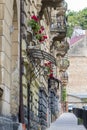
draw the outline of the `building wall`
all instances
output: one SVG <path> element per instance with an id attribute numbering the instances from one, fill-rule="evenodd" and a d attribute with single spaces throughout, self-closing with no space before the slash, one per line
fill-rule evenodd
<path id="1" fill-rule="evenodd" d="M 11 111 L 12 102 L 13 102 L 17 105 L 16 102 L 19 99 L 16 99 L 16 101 L 13 101 L 12 100 L 18 90 L 16 89 L 14 90 L 15 86 L 17 89 L 19 85 L 18 84 L 20 83 L 14 84 L 15 80 L 16 69 L 18 69 L 18 31 L 19 33 L 18 24 L 18 19 L 19 15 L 18 11 L 19 1 L 13 0 L 6 1 L 2 0 L 0 0 L 0 86 L 3 90 L 3 94 L 0 101 L 0 113 L 6 115 L 10 115 L 11 113 L 15 113 L 15 110 L 13 110 L 14 112 Z M 13 107 L 17 109 L 17 106 Z M 18 72 L 17 70 L 17 74 L 18 76 Z M 15 90 L 16 92 L 14 92 Z"/>
<path id="2" fill-rule="evenodd" d="M 0 87 L 3 91 L 1 96 L 0 94 L 0 114 L 2 114 L 6 117 L 7 116 L 11 118 L 13 114 L 15 116 L 16 116 L 15 120 L 18 119 L 19 109 L 19 80 L 20 76 L 19 74 L 20 70 L 19 66 L 20 60 L 20 49 L 19 51 L 20 42 L 20 0 L 0 0 Z M 42 98 L 44 99 L 46 98 L 44 106 L 45 108 L 43 112 L 43 115 L 45 110 L 45 126 L 47 126 L 47 117 L 48 97 L 48 77 L 46 76 L 44 76 L 44 71 L 39 74 L 38 74 L 37 78 L 36 78 L 31 81 L 30 92 L 32 96 L 32 101 L 28 101 L 30 102 L 30 108 L 32 103 L 32 110 L 35 118 L 37 118 L 35 116 L 38 116 L 39 100 L 40 96 L 39 94 L 40 88 L 43 88 L 43 90 L 41 90 L 43 94 Z M 22 16 L 23 31 L 24 35 L 22 35 L 26 37 L 27 27 L 27 21 L 30 20 L 31 16 L 35 14 L 36 15 L 38 15 L 40 4 L 41 6 L 41 0 L 24 0 L 24 5 L 22 15 L 23 16 L 23 12 L 24 13 L 24 17 L 23 18 Z M 28 57 L 24 55 L 22 55 L 24 59 L 24 61 L 28 63 L 29 67 L 27 71 L 24 65 L 23 67 L 24 71 L 22 78 L 23 80 L 22 84 L 23 88 L 23 105 L 26 106 L 25 110 L 27 114 L 27 96 L 28 98 L 27 89 L 27 84 L 30 80 L 30 75 L 32 79 L 32 76 L 31 71 L 28 70 L 32 68 L 33 72 L 34 75 L 38 70 L 38 67 L 35 66 L 35 70 L 33 67 L 30 62 Z M 49 19 L 47 15 L 47 12 L 45 12 L 42 17 L 42 20 L 40 20 L 40 25 L 44 26 L 45 30 L 45 34 L 49 37 L 48 38 L 44 44 L 40 44 L 39 46 L 42 50 L 47 52 L 53 55 L 54 56 L 56 56 L 56 52 L 55 51 L 51 53 L 50 52 L 50 30 Z M 26 50 L 26 41 L 23 36 L 22 38 L 21 36 L 22 44 L 22 48 L 25 52 Z M 41 66 L 44 66 L 44 63 L 48 61 L 44 60 L 36 64 L 40 64 L 41 62 Z M 53 66 L 54 70 L 54 76 L 56 77 L 57 75 L 55 66 Z M 54 115 L 53 118 L 53 120 L 58 116 Z M 3 124 L 7 123 L 8 122 L 3 122 Z M 43 122 L 43 116 L 42 118 L 42 124 Z M 40 124 L 40 122 L 38 122 L 37 125 Z M 42 69 L 40 68 L 39 68 L 40 71 Z M 42 102 L 41 105 L 43 106 Z M 36 126 L 34 125 L 33 125 L 34 127 Z M 8 128 L 9 130 L 11 129 L 9 128 Z M 28 74 L 27 76 L 25 75 Z"/>
<path id="3" fill-rule="evenodd" d="M 69 77 L 68 90 L 67 88 L 68 93 L 86 93 L 87 89 L 87 57 L 71 57 L 69 58 L 70 62 L 70 67 L 68 69 Z"/>
<path id="4" fill-rule="evenodd" d="M 68 102 L 68 104 L 72 104 L 77 108 L 82 108 L 82 106 L 83 104 L 81 99 L 77 97 L 69 95 L 67 96 Z"/>
<path id="5" fill-rule="evenodd" d="M 67 89 L 67 93 L 70 94 L 82 94 L 82 95 L 86 94 L 87 88 L 87 50 L 86 52 L 87 48 L 87 38 L 85 35 L 84 38 L 79 41 L 78 42 L 73 44 L 70 48 L 69 53 L 69 57 L 70 65 L 68 69 L 69 79 Z"/>

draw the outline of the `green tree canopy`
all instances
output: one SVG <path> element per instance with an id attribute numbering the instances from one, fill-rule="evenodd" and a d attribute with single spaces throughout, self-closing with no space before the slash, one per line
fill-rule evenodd
<path id="1" fill-rule="evenodd" d="M 68 15 L 68 21 L 67 32 L 67 36 L 70 37 L 71 37 L 73 30 L 74 27 L 76 26 L 80 26 L 82 29 L 87 30 L 87 8 L 84 9 L 78 12 L 73 11 L 69 11 L 67 15 Z"/>

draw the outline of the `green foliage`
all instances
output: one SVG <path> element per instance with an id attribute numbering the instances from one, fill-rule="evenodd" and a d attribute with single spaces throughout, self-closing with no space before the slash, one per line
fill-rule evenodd
<path id="1" fill-rule="evenodd" d="M 81 100 L 84 102 L 87 102 L 87 98 L 85 98 Z"/>
<path id="2" fill-rule="evenodd" d="M 28 22 L 28 26 L 31 26 L 34 31 L 34 32 L 38 32 L 40 30 L 40 26 L 38 22 L 37 22 L 33 19 L 32 19 Z"/>
<path id="3" fill-rule="evenodd" d="M 84 124 L 83 123 L 83 119 L 79 118 L 78 119 L 78 125 Z"/>
<path id="4" fill-rule="evenodd" d="M 28 22 L 28 26 L 32 28 L 33 32 L 33 33 L 38 41 L 41 42 L 45 41 L 46 38 L 47 40 L 47 36 L 43 34 L 45 33 L 42 31 L 44 31 L 44 27 L 40 25 L 39 20 L 37 16 L 33 15 L 29 21 Z"/>
<path id="5" fill-rule="evenodd" d="M 78 12 L 70 11 L 68 13 L 68 21 L 67 34 L 68 37 L 71 37 L 73 30 L 74 27 L 77 26 L 81 26 L 82 28 L 82 29 L 86 30 L 87 28 L 87 8 L 84 9 Z"/>
<path id="6" fill-rule="evenodd" d="M 40 40 L 41 38 L 42 40 L 43 35 L 41 33 L 37 33 L 39 34 L 36 34 L 36 39 Z"/>
<path id="7" fill-rule="evenodd" d="M 63 88 L 62 91 L 62 101 L 66 101 L 66 96 L 67 96 L 66 92 L 66 88 Z"/>

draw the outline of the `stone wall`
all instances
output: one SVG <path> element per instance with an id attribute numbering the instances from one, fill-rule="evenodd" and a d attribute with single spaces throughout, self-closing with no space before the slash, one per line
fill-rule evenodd
<path id="1" fill-rule="evenodd" d="M 10 33 L 10 29 L 9 29 L 11 24 L 12 14 L 13 11 L 11 7 L 8 6 L 13 4 L 12 3 L 12 2 L 10 3 L 6 1 L 6 4 L 5 1 L 0 1 L 0 13 L 1 11 L 0 16 L 0 88 L 1 86 L 3 90 L 3 94 L 0 101 L 0 105 L 2 108 L 0 110 L 1 110 L 0 114 L 1 113 L 6 115 L 7 113 L 9 116 L 10 112 L 10 95 L 11 83 L 11 79 L 10 81 L 11 77 L 11 42 Z"/>
<path id="2" fill-rule="evenodd" d="M 68 104 L 73 104 L 74 106 L 78 108 L 82 108 L 82 105 L 85 104 L 81 102 L 83 101 L 79 98 L 74 96 L 69 95 L 67 96 Z"/>
<path id="3" fill-rule="evenodd" d="M 83 39 L 82 39 L 78 42 L 73 44 L 70 48 L 69 53 L 69 57 L 70 65 L 68 69 L 69 80 L 67 88 L 67 93 L 70 94 L 75 95 L 73 94 L 77 94 L 81 95 L 79 94 L 83 95 L 86 94 L 87 90 L 87 38 L 85 35 Z M 72 98 L 71 96 L 71 98 L 70 101 Z"/>
<path id="4" fill-rule="evenodd" d="M 86 93 L 87 89 L 87 57 L 71 57 L 69 58 L 70 62 L 70 65 L 68 69 L 69 79 L 67 91 L 69 93 L 84 93 L 82 94 Z"/>
<path id="5" fill-rule="evenodd" d="M 17 93 L 19 89 L 19 85 L 18 81 L 15 82 L 17 82 L 16 86 L 13 85 L 14 77 L 15 79 L 14 72 L 16 68 L 19 72 L 18 67 L 18 31 L 19 33 L 18 24 L 18 20 L 17 20 L 19 16 L 18 10 L 19 2 L 21 1 L 13 0 L 0 0 L 0 88 L 2 88 L 3 92 L 2 96 L 0 98 L 0 114 L 4 115 L 5 116 L 10 116 L 12 112 L 14 114 L 11 110 L 11 105 L 13 106 L 17 104 L 18 100 L 13 104 L 12 103 L 12 96 L 19 96 Z M 16 92 L 14 95 L 14 87 Z M 19 111 L 17 109 L 16 113 L 17 114 L 18 112 Z M 15 18 L 17 18 L 16 21 L 15 23 Z M 18 105 L 17 106 L 16 110 L 17 108 L 18 109 Z M 15 8 L 16 6 L 16 10 Z M 17 73 L 18 76 L 18 72 Z"/>

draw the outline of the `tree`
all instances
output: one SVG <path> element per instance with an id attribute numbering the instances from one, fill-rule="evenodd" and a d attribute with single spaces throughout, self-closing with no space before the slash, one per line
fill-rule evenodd
<path id="1" fill-rule="evenodd" d="M 67 15 L 68 15 L 68 21 L 67 32 L 67 36 L 70 37 L 71 37 L 73 30 L 73 29 L 75 26 L 79 26 L 84 30 L 86 30 L 87 28 L 87 8 L 84 9 L 78 12 L 70 11 L 69 11 Z"/>

